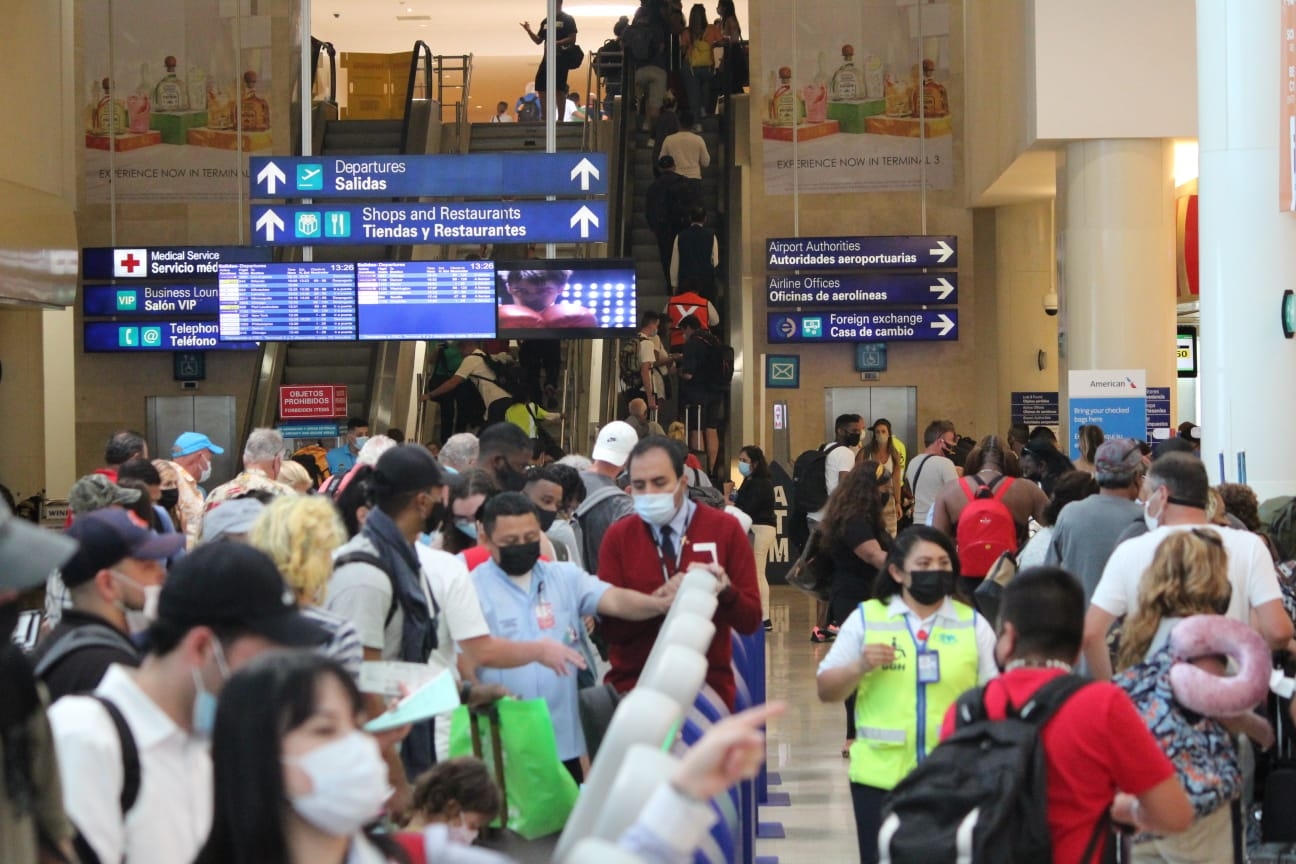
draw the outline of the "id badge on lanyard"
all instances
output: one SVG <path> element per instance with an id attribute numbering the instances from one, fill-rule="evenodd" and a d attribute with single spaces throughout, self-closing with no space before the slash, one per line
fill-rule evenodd
<path id="1" fill-rule="evenodd" d="M 537 589 L 537 600 L 535 608 L 535 613 L 538 627 L 542 630 L 548 630 L 553 629 L 556 625 L 556 618 L 552 604 L 543 598 L 543 581 Z"/>
<path id="2" fill-rule="evenodd" d="M 915 634 L 906 617 L 906 623 L 917 650 L 917 683 L 922 684 L 934 684 L 940 682 L 940 669 L 939 652 L 926 649 L 929 634 L 925 629 L 921 629 Z"/>

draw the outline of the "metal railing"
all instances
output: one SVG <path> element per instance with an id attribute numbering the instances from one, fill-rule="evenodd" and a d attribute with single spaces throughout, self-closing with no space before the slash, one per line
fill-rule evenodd
<path id="1" fill-rule="evenodd" d="M 327 55 L 329 67 L 329 84 L 327 101 L 336 104 L 337 100 L 337 66 L 335 46 L 330 42 L 318 40 L 312 37 L 312 79 L 310 83 L 310 89 L 312 100 L 314 95 L 314 82 L 319 70 L 321 55 Z"/>
<path id="2" fill-rule="evenodd" d="M 402 143 L 408 141 L 412 107 L 416 98 L 415 94 L 421 64 L 422 68 L 423 93 L 422 100 L 429 100 L 431 96 L 431 86 L 433 71 L 433 56 L 429 46 L 421 40 L 417 40 L 414 44 L 408 76 L 404 102 L 401 138 Z"/>

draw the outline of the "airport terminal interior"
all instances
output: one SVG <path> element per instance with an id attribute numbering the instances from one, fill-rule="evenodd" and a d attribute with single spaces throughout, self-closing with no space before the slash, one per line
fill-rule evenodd
<path id="1" fill-rule="evenodd" d="M 23 517 L 61 531 L 73 482 L 103 465 L 104 443 L 117 430 L 138 429 L 156 457 L 191 429 L 218 443 L 207 489 L 238 475 L 243 444 L 254 428 L 279 428 L 291 449 L 346 446 L 349 417 L 436 449 L 463 426 L 463 401 L 441 389 L 463 342 L 511 357 L 539 460 L 592 452 L 599 431 L 642 395 L 665 432 L 676 422 L 701 471 L 724 493 L 743 483 L 740 449 L 757 444 L 774 470 L 776 532 L 764 551 L 771 590 L 764 642 L 764 693 L 791 706 L 768 726 L 768 769 L 733 855 L 745 861 L 853 860 L 856 848 L 841 706 L 817 700 L 814 672 L 831 645 L 806 639 L 820 623 L 814 600 L 784 581 L 800 551 L 787 524 L 796 455 L 835 439 L 834 418 L 858 413 L 867 434 L 884 418 L 904 460 L 922 452 L 929 423 L 949 419 L 960 437 L 1005 436 L 1012 424 L 1051 428 L 1063 453 L 1078 459 L 1082 424 L 1150 443 L 1190 434 L 1214 483 L 1248 483 L 1261 501 L 1296 491 L 1291 388 L 1296 360 L 1296 16 L 1287 0 L 1090 0 L 739 0 L 711 5 L 674 2 L 682 28 L 643 55 L 613 32 L 641 3 L 566 1 L 581 57 L 539 32 L 554 0 L 133 0 L 17 0 L 6 5 L 0 148 L 0 482 Z M 706 406 L 683 406 L 696 381 L 639 370 L 644 311 L 662 313 L 666 352 L 685 357 L 681 320 L 705 330 Z"/>

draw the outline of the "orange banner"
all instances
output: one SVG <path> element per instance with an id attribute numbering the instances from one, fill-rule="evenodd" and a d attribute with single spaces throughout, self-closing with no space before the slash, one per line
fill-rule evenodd
<path id="1" fill-rule="evenodd" d="M 1296 212 L 1296 0 L 1280 0 L 1282 21 L 1280 104 L 1279 181 L 1280 212 Z"/>

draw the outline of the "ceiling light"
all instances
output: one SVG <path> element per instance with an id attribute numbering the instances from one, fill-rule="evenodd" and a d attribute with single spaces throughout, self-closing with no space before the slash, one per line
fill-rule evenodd
<path id="1" fill-rule="evenodd" d="M 431 15 L 397 15 L 395 20 L 402 21 L 431 21 Z"/>

